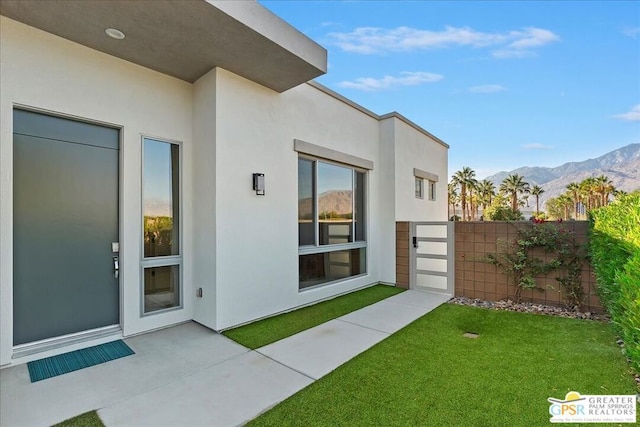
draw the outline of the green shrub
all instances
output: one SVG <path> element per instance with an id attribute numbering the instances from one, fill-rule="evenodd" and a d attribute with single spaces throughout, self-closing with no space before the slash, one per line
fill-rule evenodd
<path id="1" fill-rule="evenodd" d="M 521 213 L 517 208 L 514 212 L 510 207 L 498 205 L 490 205 L 484 212 L 485 219 L 496 221 L 519 221 L 525 219 Z"/>
<path id="2" fill-rule="evenodd" d="M 611 316 L 612 320 L 625 344 L 625 350 L 635 370 L 640 373 L 640 192 L 636 192 L 619 199 L 607 206 L 594 210 L 590 214 L 590 251 L 592 262 L 598 281 L 598 293 L 603 304 Z"/>

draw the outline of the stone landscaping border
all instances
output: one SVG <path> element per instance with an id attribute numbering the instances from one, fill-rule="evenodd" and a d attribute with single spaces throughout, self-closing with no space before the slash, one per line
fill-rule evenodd
<path id="1" fill-rule="evenodd" d="M 554 306 L 525 302 L 517 303 L 509 299 L 497 301 L 489 301 L 476 298 L 460 297 L 454 297 L 447 302 L 453 304 L 479 307 L 497 310 L 520 312 L 548 315 L 569 318 L 573 318 L 605 322 L 609 322 L 610 318 L 608 315 L 589 312 L 583 312 L 576 309 L 572 309 Z"/>

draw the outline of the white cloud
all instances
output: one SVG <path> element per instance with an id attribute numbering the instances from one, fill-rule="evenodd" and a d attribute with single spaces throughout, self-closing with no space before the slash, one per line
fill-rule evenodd
<path id="1" fill-rule="evenodd" d="M 630 111 L 622 114 L 618 114 L 613 116 L 614 118 L 627 121 L 640 121 L 640 104 L 636 104 L 638 105 L 633 106 Z"/>
<path id="2" fill-rule="evenodd" d="M 458 46 L 467 46 L 477 48 L 489 47 L 497 49 L 492 52 L 493 57 L 501 58 L 529 56 L 533 54 L 531 50 L 559 40 L 558 36 L 549 30 L 531 27 L 518 31 L 513 31 L 502 33 L 486 33 L 474 30 L 468 27 L 453 27 L 449 26 L 439 32 L 406 27 L 399 27 L 391 29 L 375 27 L 363 27 L 357 28 L 350 32 L 333 32 L 328 34 L 329 42 L 338 46 L 346 51 L 367 54 L 410 51 Z"/>
<path id="3" fill-rule="evenodd" d="M 559 36 L 548 30 L 531 27 L 526 29 L 523 31 L 516 31 L 511 33 L 511 37 L 516 39 L 508 45 L 508 48 L 515 49 L 525 49 L 542 46 L 553 42 L 559 40 Z"/>
<path id="4" fill-rule="evenodd" d="M 636 27 L 634 28 L 627 28 L 623 29 L 623 34 L 630 37 L 635 38 L 637 38 L 640 34 L 640 27 Z"/>
<path id="5" fill-rule="evenodd" d="M 510 38 L 515 40 L 505 46 L 507 47 L 493 51 L 492 56 L 496 58 L 521 58 L 535 55 L 535 53 L 531 51 L 531 49 L 549 44 L 559 40 L 559 36 L 548 30 L 530 27 L 532 28 L 527 28 L 523 31 L 514 31 L 510 33 Z"/>
<path id="6" fill-rule="evenodd" d="M 486 94 L 489 93 L 493 93 L 505 91 L 507 90 L 506 88 L 500 85 L 496 84 L 486 84 L 488 85 L 483 85 L 471 87 L 468 90 L 473 93 L 482 93 Z"/>
<path id="7" fill-rule="evenodd" d="M 376 78 L 368 77 L 358 78 L 353 81 L 344 81 L 337 84 L 342 87 L 367 91 L 371 91 L 387 89 L 400 86 L 413 86 L 428 83 L 436 82 L 444 78 L 443 76 L 438 74 L 426 72 L 402 72 L 397 76 L 385 76 L 381 78 Z"/>
<path id="8" fill-rule="evenodd" d="M 525 144 L 521 147 L 525 150 L 550 150 L 554 148 L 553 146 L 543 144 L 539 143 L 532 143 L 528 144 Z"/>

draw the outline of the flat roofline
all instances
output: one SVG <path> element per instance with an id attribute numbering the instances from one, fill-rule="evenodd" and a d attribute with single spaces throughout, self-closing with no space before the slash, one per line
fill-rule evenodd
<path id="1" fill-rule="evenodd" d="M 434 140 L 434 141 L 448 149 L 451 147 L 439 138 L 434 135 L 414 122 L 399 113 L 394 111 L 395 112 L 388 113 L 384 115 L 380 116 L 380 120 L 383 120 L 391 118 L 395 118 L 401 121 L 422 133 Z"/>
<path id="2" fill-rule="evenodd" d="M 381 121 L 393 118 L 397 119 L 433 140 L 437 143 L 448 149 L 451 147 L 439 138 L 434 135 L 396 111 L 388 113 L 383 115 L 379 115 L 327 87 L 315 81 L 309 81 L 307 84 L 325 93 L 361 112 L 379 121 Z"/>

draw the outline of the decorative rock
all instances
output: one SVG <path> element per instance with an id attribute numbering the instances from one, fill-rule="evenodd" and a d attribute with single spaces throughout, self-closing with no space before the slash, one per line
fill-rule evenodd
<path id="1" fill-rule="evenodd" d="M 581 312 L 577 306 L 572 309 L 567 309 L 559 307 L 524 302 L 522 303 L 516 303 L 510 299 L 497 301 L 487 301 L 476 298 L 474 299 L 466 297 L 454 297 L 447 302 L 454 304 L 472 306 L 498 310 L 533 313 L 536 314 L 549 315 L 568 318 L 573 318 L 607 322 L 611 319 L 605 314 L 597 314 L 590 312 Z"/>

